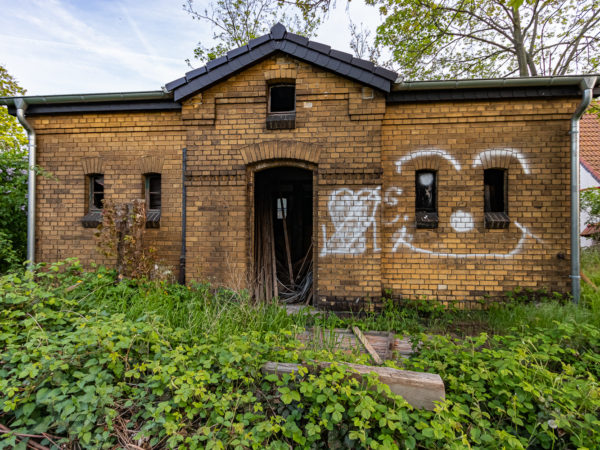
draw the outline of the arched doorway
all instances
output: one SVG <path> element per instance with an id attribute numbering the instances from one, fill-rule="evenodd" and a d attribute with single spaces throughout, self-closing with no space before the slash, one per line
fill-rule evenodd
<path id="1" fill-rule="evenodd" d="M 285 303 L 311 303 L 313 293 L 313 171 L 304 168 L 285 166 L 280 166 L 255 172 L 254 207 L 254 257 L 255 297 L 259 299 L 278 297 Z"/>

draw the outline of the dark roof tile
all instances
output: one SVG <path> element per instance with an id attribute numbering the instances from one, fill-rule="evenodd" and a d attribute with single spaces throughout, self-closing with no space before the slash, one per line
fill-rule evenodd
<path id="1" fill-rule="evenodd" d="M 315 50 L 319 52 L 327 54 L 330 52 L 331 48 L 330 46 L 320 43 L 313 41 L 309 41 L 308 44 L 308 48 Z"/>
<path id="2" fill-rule="evenodd" d="M 230 61 L 240 55 L 248 52 L 250 50 L 249 49 L 248 45 L 246 45 L 241 47 L 228 51 L 226 56 Z"/>
<path id="3" fill-rule="evenodd" d="M 267 42 L 271 39 L 270 35 L 267 34 L 251 40 L 249 41 L 248 46 L 251 49 L 255 48 Z"/>
<path id="4" fill-rule="evenodd" d="M 375 66 L 371 61 L 364 60 L 359 58 L 352 58 L 352 59 L 351 63 L 364 69 L 372 72 L 374 70 Z"/>
<path id="5" fill-rule="evenodd" d="M 330 49 L 329 55 L 334 58 L 350 63 L 351 62 L 353 58 L 351 54 L 344 52 L 332 49 L 331 51 Z"/>
<path id="6" fill-rule="evenodd" d="M 392 81 L 394 81 L 398 78 L 398 74 L 397 73 L 382 67 L 376 66 L 374 70 L 373 71 L 374 73 Z"/>
<path id="7" fill-rule="evenodd" d="M 308 45 L 308 38 L 290 32 L 286 32 L 286 39 L 293 42 L 298 44 L 304 46 Z"/>
<path id="8" fill-rule="evenodd" d="M 270 29 L 271 38 L 274 39 L 278 40 L 283 39 L 286 33 L 286 28 L 281 23 L 277 23 Z"/>
<path id="9" fill-rule="evenodd" d="M 187 80 L 185 76 L 170 82 L 165 85 L 165 87 L 168 91 L 172 91 L 172 90 L 185 84 Z"/>
<path id="10" fill-rule="evenodd" d="M 226 55 L 225 55 L 218 58 L 208 61 L 206 65 L 207 70 L 210 71 L 224 64 L 228 61 Z"/>
<path id="11" fill-rule="evenodd" d="M 186 73 L 185 78 L 189 81 L 202 75 L 206 73 L 207 72 L 207 68 L 206 66 L 202 66 Z"/>

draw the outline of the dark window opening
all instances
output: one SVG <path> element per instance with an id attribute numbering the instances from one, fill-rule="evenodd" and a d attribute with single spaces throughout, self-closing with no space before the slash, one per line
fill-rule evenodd
<path id="1" fill-rule="evenodd" d="M 484 171 L 485 201 L 485 212 L 506 212 L 505 207 L 505 170 L 501 169 L 488 169 Z"/>
<path id="2" fill-rule="evenodd" d="M 146 227 L 151 228 L 157 228 L 160 226 L 161 206 L 161 174 L 147 174 L 145 177 L 145 187 L 146 213 Z"/>
<path id="3" fill-rule="evenodd" d="M 507 228 L 510 222 L 507 213 L 507 171 L 504 169 L 486 169 L 484 172 L 484 202 L 485 224 L 486 228 L 499 229 Z"/>
<path id="4" fill-rule="evenodd" d="M 296 115 L 295 111 L 296 107 L 296 102 L 295 85 L 284 84 L 274 85 L 269 86 L 268 111 L 266 123 L 267 130 L 294 129 Z"/>
<path id="5" fill-rule="evenodd" d="M 87 190 L 88 194 L 87 211 L 86 215 L 82 219 L 82 225 L 86 228 L 95 228 L 102 223 L 102 212 L 104 200 L 104 175 L 100 174 L 91 174 L 87 176 Z"/>
<path id="6" fill-rule="evenodd" d="M 269 112 L 274 113 L 283 113 L 295 111 L 295 85 L 274 85 L 270 87 Z"/>
<path id="7" fill-rule="evenodd" d="M 420 170 L 415 173 L 415 189 L 416 199 L 415 203 L 416 219 L 416 224 L 417 228 L 437 228 L 438 224 L 437 203 L 437 175 L 435 171 L 427 170 Z"/>
<path id="8" fill-rule="evenodd" d="M 104 176 L 100 174 L 89 175 L 89 187 L 90 197 L 89 210 L 97 209 L 98 210 L 103 208 L 104 194 Z"/>

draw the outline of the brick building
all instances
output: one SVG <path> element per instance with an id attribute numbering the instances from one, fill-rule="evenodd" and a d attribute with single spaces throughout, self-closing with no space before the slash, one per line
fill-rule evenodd
<path id="1" fill-rule="evenodd" d="M 581 134 L 580 145 L 580 190 L 593 189 L 600 188 L 600 118 L 594 114 L 585 114 L 581 119 L 580 130 Z M 580 228 L 581 230 L 581 245 L 587 247 L 595 243 L 593 237 L 597 235 L 600 231 L 600 224 L 587 224 L 589 217 L 587 211 L 582 211 Z"/>
<path id="2" fill-rule="evenodd" d="M 312 285 L 315 306 L 341 308 L 379 302 L 383 291 L 395 297 L 469 301 L 494 296 L 518 286 L 570 291 L 570 120 L 582 101 L 582 77 L 396 83 L 397 74 L 291 33 L 277 24 L 270 33 L 166 85 L 164 91 L 3 99 L 13 113 L 26 105 L 26 119 L 37 136 L 37 163 L 55 177 L 38 177 L 35 237 L 35 259 L 49 261 L 75 256 L 86 262 L 102 260 L 96 252 L 93 227 L 99 222 L 103 197 L 124 203 L 145 196 L 150 213 L 147 232 L 163 260 L 177 271 L 184 254 L 186 280 L 213 280 L 222 284 L 251 287 L 257 295 L 304 296 Z"/>

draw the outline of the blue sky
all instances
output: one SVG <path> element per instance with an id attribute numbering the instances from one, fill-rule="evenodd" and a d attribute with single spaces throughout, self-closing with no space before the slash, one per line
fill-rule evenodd
<path id="1" fill-rule="evenodd" d="M 189 70 L 185 60 L 193 57 L 193 50 L 200 40 L 209 45 L 213 30 L 202 26 L 183 10 L 181 0 L 0 0 L 0 61 L 27 91 L 27 95 L 155 90 Z M 350 19 L 374 29 L 378 22 L 378 13 L 374 8 L 365 6 L 362 0 L 353 0 L 349 5 L 343 0 L 338 0 L 338 7 L 320 28 L 315 39 L 340 50 L 349 51 L 350 34 L 348 30 Z M 209 4 L 204 0 L 196 0 L 197 6 Z"/>

